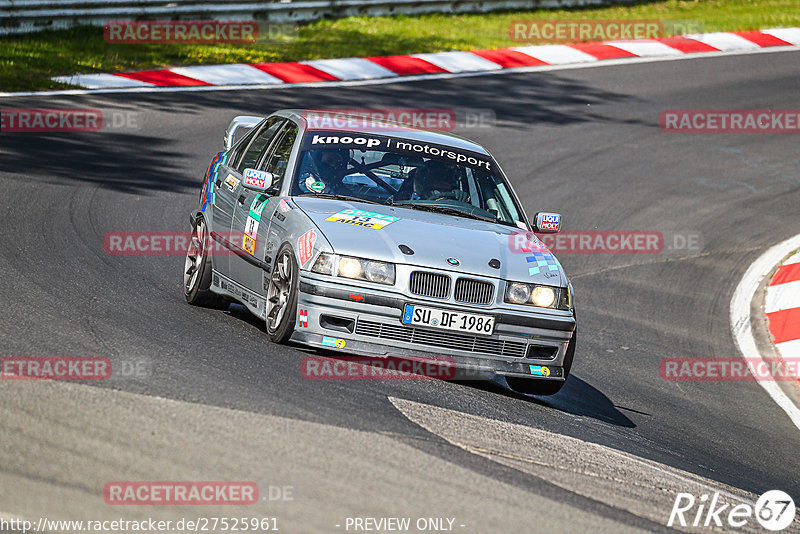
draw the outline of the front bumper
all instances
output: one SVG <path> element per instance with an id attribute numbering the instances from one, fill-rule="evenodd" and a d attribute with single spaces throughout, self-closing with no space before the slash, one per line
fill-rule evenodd
<path id="1" fill-rule="evenodd" d="M 297 322 L 291 340 L 313 347 L 333 349 L 343 353 L 377 357 L 448 360 L 457 369 L 456 379 L 491 379 L 497 375 L 514 376 L 551 380 L 564 380 L 563 363 L 567 347 L 575 327 L 574 315 L 562 312 L 558 315 L 535 312 L 522 313 L 507 309 L 450 305 L 425 298 L 411 297 L 389 290 L 378 290 L 349 283 L 333 283 L 304 270 L 300 273 Z M 407 325 L 401 322 L 403 307 L 407 303 L 495 316 L 495 327 L 492 336 L 478 335 Z"/>

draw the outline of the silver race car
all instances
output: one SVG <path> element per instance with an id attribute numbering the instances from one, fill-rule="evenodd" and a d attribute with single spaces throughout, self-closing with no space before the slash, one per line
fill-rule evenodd
<path id="1" fill-rule="evenodd" d="M 291 342 L 372 357 L 449 359 L 466 376 L 493 379 L 504 376 L 510 388 L 526 393 L 550 395 L 559 391 L 568 376 L 575 351 L 576 322 L 571 285 L 560 263 L 532 232 L 558 232 L 562 223 L 559 214 L 539 212 L 530 223 L 520 202 L 498 164 L 482 146 L 456 136 L 385 123 L 350 121 L 359 126 L 346 128 L 317 127 L 303 110 L 283 110 L 266 117 L 235 117 L 225 134 L 225 149 L 213 158 L 203 183 L 198 209 L 191 214 L 193 234 L 184 269 L 185 297 L 190 304 L 214 306 L 235 299 L 264 321 L 272 342 Z"/>

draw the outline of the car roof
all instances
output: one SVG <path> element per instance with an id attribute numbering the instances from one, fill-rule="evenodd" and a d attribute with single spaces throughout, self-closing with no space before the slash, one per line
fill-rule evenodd
<path id="1" fill-rule="evenodd" d="M 347 111 L 347 116 L 367 118 L 375 127 L 343 128 L 335 128 L 335 131 L 359 133 L 369 133 L 396 138 L 437 144 L 470 151 L 487 156 L 492 156 L 484 147 L 479 144 L 454 134 L 420 129 L 384 120 L 378 120 L 359 113 Z M 328 129 L 309 128 L 306 118 L 309 112 L 325 113 L 325 109 L 285 109 L 274 112 L 273 114 L 293 119 L 301 125 L 303 130 L 314 131 L 332 131 Z M 392 131 L 391 126 L 400 126 L 399 131 Z M 345 113 L 345 111 L 330 110 L 331 113 Z"/>

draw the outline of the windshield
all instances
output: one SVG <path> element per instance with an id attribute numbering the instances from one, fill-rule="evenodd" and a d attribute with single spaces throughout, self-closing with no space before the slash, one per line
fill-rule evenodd
<path id="1" fill-rule="evenodd" d="M 484 156 L 448 147 L 370 135 L 362 137 L 351 133 L 337 133 L 315 134 L 311 132 L 305 140 L 291 194 L 298 195 L 341 196 L 373 203 L 399 205 L 417 209 L 474 218 L 516 226 L 524 226 L 521 213 L 516 206 L 507 184 L 492 160 Z"/>

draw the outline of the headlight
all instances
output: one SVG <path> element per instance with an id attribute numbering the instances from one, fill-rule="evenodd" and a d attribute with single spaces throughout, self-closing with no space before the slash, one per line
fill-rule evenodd
<path id="1" fill-rule="evenodd" d="M 395 264 L 346 256 L 339 256 L 329 253 L 321 253 L 313 265 L 310 271 L 321 274 L 335 275 L 346 278 L 357 279 L 388 285 L 395 285 Z"/>
<path id="2" fill-rule="evenodd" d="M 368 261 L 364 272 L 366 279 L 372 282 L 392 285 L 394 284 L 395 274 L 394 265 L 389 263 L 373 261 Z"/>
<path id="3" fill-rule="evenodd" d="M 328 253 L 320 253 L 311 270 L 316 273 L 329 275 L 333 275 L 333 267 L 335 255 Z"/>
<path id="4" fill-rule="evenodd" d="M 510 283 L 507 289 L 506 296 L 506 300 L 511 303 L 518 304 L 523 304 L 528 302 L 531 294 L 531 287 L 529 284 L 515 283 Z"/>
<path id="5" fill-rule="evenodd" d="M 544 286 L 535 286 L 531 295 L 531 301 L 535 306 L 542 307 L 550 307 L 555 301 L 555 292 L 552 288 Z"/>
<path id="6" fill-rule="evenodd" d="M 564 294 L 568 294 L 568 290 L 554 287 L 514 282 L 509 282 L 506 287 L 505 298 L 505 302 L 515 304 L 525 304 L 545 308 L 570 309 L 571 301 L 564 298 Z M 565 306 L 568 301 L 569 305 Z"/>
<path id="7" fill-rule="evenodd" d="M 339 261 L 338 275 L 343 277 L 350 278 L 361 278 L 363 270 L 362 268 L 361 261 L 355 258 L 346 257 L 342 257 Z"/>

